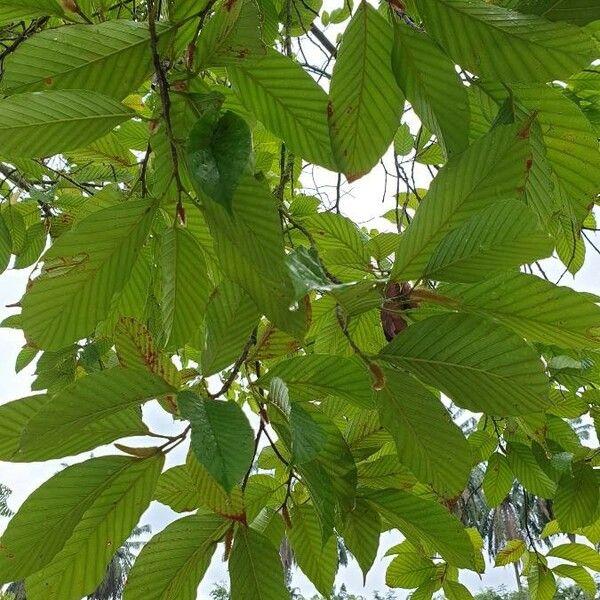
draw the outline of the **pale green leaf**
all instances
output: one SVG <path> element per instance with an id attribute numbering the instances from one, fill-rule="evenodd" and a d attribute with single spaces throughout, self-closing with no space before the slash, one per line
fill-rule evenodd
<path id="1" fill-rule="evenodd" d="M 170 523 L 166 528 L 145 544 L 128 577 L 123 600 L 196 600 L 197 588 L 210 564 L 217 543 L 226 531 L 227 523 L 224 518 L 208 513 L 201 512 Z"/>
<path id="2" fill-rule="evenodd" d="M 495 566 L 502 566 L 519 561 L 527 549 L 525 541 L 521 539 L 512 539 L 507 541 L 503 548 L 500 549 L 496 555 Z"/>
<path id="3" fill-rule="evenodd" d="M 447 156 L 463 151 L 469 145 L 469 124 L 470 118 L 467 91 L 456 72 L 454 64 L 426 34 L 415 30 L 405 24 L 395 24 L 395 39 L 392 57 L 393 70 L 398 84 L 415 111 L 428 129 L 435 133 Z"/>
<path id="4" fill-rule="evenodd" d="M 482 486 L 485 496 L 486 502 L 491 508 L 499 506 L 509 493 L 512 487 L 514 477 L 506 459 L 503 454 L 495 453 L 489 458 L 482 484 Z"/>
<path id="5" fill-rule="evenodd" d="M 539 227 L 537 216 L 522 203 L 515 200 L 507 200 L 490 206 L 475 215 L 447 235 L 436 248 L 425 270 L 425 278 L 438 280 L 470 282 L 489 278 L 495 275 L 550 256 L 554 248 L 554 243 L 550 235 Z"/>
<path id="6" fill-rule="evenodd" d="M 273 50 L 268 50 L 265 57 L 246 65 L 232 66 L 228 67 L 228 73 L 235 91 L 244 105 L 249 110 L 271 131 L 282 139 L 290 150 L 306 160 L 331 169 L 334 168 L 327 123 L 327 98 L 325 92 L 318 85 L 297 63 Z"/>
<path id="7" fill-rule="evenodd" d="M 401 238 L 391 276 L 397 280 L 415 279 L 421 276 L 434 250 L 447 234 L 479 211 L 499 201 L 518 197 L 521 189 L 525 185 L 526 164 L 530 154 L 527 140 L 516 126 L 504 126 L 496 129 L 478 140 L 463 153 L 450 160 L 434 179 L 426 197 L 420 204 L 414 219 Z"/>
<path id="8" fill-rule="evenodd" d="M 321 593 L 326 597 L 330 596 L 338 566 L 337 543 L 335 536 L 330 536 L 326 543 L 322 543 L 321 533 L 318 518 L 313 507 L 307 503 L 295 507 L 290 511 L 291 525 L 288 534 L 295 560 L 302 571 Z"/>
<path id="9" fill-rule="evenodd" d="M 26 39 L 15 51 L 6 57 L 2 81 L 0 88 L 4 94 L 11 94 L 32 91 L 76 89 L 87 89 L 113 97 L 119 100 L 132 93 L 150 76 L 153 70 L 149 31 L 147 24 L 117 19 L 91 25 L 74 25 L 44 30 Z M 158 24 L 157 29 L 161 41 L 167 41 L 174 28 Z M 164 43 L 159 47 L 164 51 Z"/>
<path id="10" fill-rule="evenodd" d="M 98 322 L 108 315 L 114 295 L 124 287 L 148 232 L 154 213 L 154 207 L 146 201 L 134 201 L 121 203 L 93 213 L 57 240 L 44 256 L 45 271 L 31 286 L 22 300 L 22 316 L 25 335 L 30 342 L 45 349 L 59 349 L 91 333 Z"/>
<path id="11" fill-rule="evenodd" d="M 420 481 L 432 486 L 437 492 L 446 497 L 456 497 L 465 487 L 471 468 L 471 450 L 463 434 L 439 399 L 419 382 L 406 373 L 386 369 L 385 374 L 386 386 L 378 395 L 377 401 L 380 422 L 391 434 L 394 439 L 400 461 L 406 465 Z"/>
<path id="12" fill-rule="evenodd" d="M 554 23 L 534 15 L 525 15 L 479 0 L 414 0 L 429 33 L 450 55 L 456 62 L 469 71 L 490 79 L 511 82 L 549 81 L 571 75 L 589 64 L 595 55 L 593 40 L 580 29 L 564 23 Z"/>
<path id="13" fill-rule="evenodd" d="M 107 133 L 119 124 L 131 118 L 134 114 L 123 105 L 113 99 L 95 92 L 78 90 L 23 93 L 15 95 L 0 101 L 0 154 L 7 158 L 40 158 L 84 147 Z"/>
<path id="14" fill-rule="evenodd" d="M 231 583 L 231 600 L 286 600 L 290 597 L 284 583 L 283 567 L 278 551 L 265 536 L 250 528 L 240 527 L 237 531 L 229 562 L 229 571 Z"/>
<path id="15" fill-rule="evenodd" d="M 393 43 L 393 32 L 388 22 L 367 2 L 363 1 L 356 10 L 343 36 L 331 80 L 329 103 L 327 109 L 332 148 L 338 169 L 344 173 L 349 181 L 356 180 L 370 171 L 390 146 L 398 126 L 403 104 L 403 97 L 396 83 L 390 64 L 390 59 Z"/>
<path id="16" fill-rule="evenodd" d="M 92 593 L 104 576 L 107 565 L 116 551 L 128 537 L 152 499 L 157 480 L 160 474 L 164 460 L 162 453 L 146 459 L 123 458 L 123 463 L 127 465 L 112 477 L 105 479 L 104 484 L 86 508 L 60 551 L 47 566 L 26 579 L 27 597 L 33 600 L 78 600 L 83 596 Z M 62 488 L 62 495 L 72 494 L 74 490 Z M 104 460 L 100 457 L 89 462 Z"/>
<path id="17" fill-rule="evenodd" d="M 399 367 L 407 369 L 426 383 L 433 385 L 452 398 L 458 405 L 476 412 L 484 411 L 496 415 L 518 415 L 544 410 L 548 403 L 548 383 L 540 359 L 526 343 L 509 329 L 472 315 L 447 314 L 434 316 L 414 324 L 398 335 L 380 354 L 381 358 Z"/>

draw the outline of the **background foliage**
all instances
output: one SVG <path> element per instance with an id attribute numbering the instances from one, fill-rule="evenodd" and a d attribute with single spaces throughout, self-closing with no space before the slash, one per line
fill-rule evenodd
<path id="1" fill-rule="evenodd" d="M 388 549 L 387 586 L 412 590 L 415 600 L 441 593 L 452 600 L 472 597 L 459 578 L 460 570 L 485 571 L 484 543 L 498 566 L 512 564 L 535 600 L 552 599 L 563 577 L 590 596 L 597 594 L 591 572 L 600 571 L 600 455 L 591 426 L 600 429 L 600 310 L 597 297 L 549 282 L 540 260 L 555 257 L 573 274 L 581 269 L 600 187 L 599 4 L 585 0 L 391 0 L 380 5 L 346 3 L 326 12 L 318 0 L 1 0 L 0 5 L 0 174 L 0 268 L 31 269 L 22 300 L 3 326 L 22 330 L 27 341 L 17 359 L 17 371 L 36 361 L 35 394 L 0 406 L 0 461 L 29 462 L 71 456 L 113 443 L 115 452 L 67 467 L 34 491 L 11 520 L 0 541 L 0 583 L 23 580 L 29 600 L 75 600 L 93 593 L 151 501 L 156 500 L 183 514 L 144 546 L 128 578 L 124 600 L 192 599 L 216 551 L 227 561 L 233 600 L 284 600 L 291 566 L 296 563 L 324 597 L 330 597 L 341 556 L 352 553 L 366 577 L 376 557 L 382 531 L 399 530 L 405 541 Z M 365 228 L 341 213 L 343 186 L 370 172 L 384 157 L 392 159 L 395 208 L 382 216 L 380 229 Z M 179 432 L 167 435 L 148 429 L 140 407 L 156 398 Z M 331 199 L 310 188 L 310 174 L 327 178 L 326 169 L 337 175 Z M 189 441 L 187 461 L 164 470 L 165 454 Z M 428 190 L 416 186 L 416 168 L 426 168 L 434 178 Z M 469 423 L 460 428 L 457 409 L 468 410 Z"/>

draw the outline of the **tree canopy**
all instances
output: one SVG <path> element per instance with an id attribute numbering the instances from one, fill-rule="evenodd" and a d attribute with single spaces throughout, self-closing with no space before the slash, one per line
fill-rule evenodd
<path id="1" fill-rule="evenodd" d="M 600 453 L 594 435 L 584 444 L 577 423 L 600 425 L 600 298 L 551 282 L 541 261 L 552 257 L 574 275 L 584 264 L 587 240 L 597 229 L 593 212 L 600 193 L 600 2 L 589 0 L 399 0 L 323 7 L 321 0 L 0 0 L 0 269 L 30 269 L 18 310 L 1 324 L 23 331 L 26 342 L 16 361 L 17 371 L 36 361 L 32 395 L 0 405 L 0 460 L 26 463 L 78 455 L 113 443 L 111 453 L 68 466 L 40 486 L 20 507 L 0 539 L 0 584 L 24 579 L 28 600 L 78 600 L 96 590 L 109 564 L 153 500 L 184 514 L 145 544 L 129 575 L 124 600 L 192 600 L 216 551 L 227 560 L 232 600 L 289 599 L 281 541 L 322 596 L 331 596 L 342 542 L 367 576 L 376 558 L 382 532 L 398 530 L 405 541 L 388 549 L 387 586 L 412 590 L 416 600 L 442 593 L 451 600 L 471 599 L 459 571 L 485 572 L 484 543 L 472 509 L 477 498 L 507 523 L 495 565 L 514 564 L 534 600 L 551 600 L 562 578 L 595 595 L 592 573 L 600 568 Z M 384 194 L 396 202 L 371 228 L 344 214 L 343 190 L 382 163 Z M 176 433 L 152 432 L 140 409 L 153 399 L 172 417 Z M 181 444 L 190 444 L 185 463 L 164 469 L 166 455 Z M 471 428 L 461 428 L 450 413 L 458 408 L 474 414 Z M 428 190 L 416 181 L 418 170 L 432 174 Z M 355 200 L 378 212 L 376 195 Z M 546 515 L 540 529 L 531 525 L 535 509 Z M 519 505 L 510 519 L 509 493 Z M 569 535 L 546 547 L 539 541 Z"/>

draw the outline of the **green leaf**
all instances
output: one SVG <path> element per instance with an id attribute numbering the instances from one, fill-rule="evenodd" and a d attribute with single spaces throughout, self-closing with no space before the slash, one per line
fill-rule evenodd
<path id="1" fill-rule="evenodd" d="M 10 461 L 19 448 L 21 435 L 26 425 L 29 421 L 40 409 L 48 400 L 47 394 L 40 394 L 5 403 L 0 406 L 0 460 L 5 461 Z"/>
<path id="2" fill-rule="evenodd" d="M 281 560 L 277 550 L 265 536 L 250 528 L 240 527 L 237 531 L 229 562 L 229 570 L 231 585 L 231 600 L 286 600 L 290 597 L 284 583 L 284 578 Z"/>
<path id="3" fill-rule="evenodd" d="M 212 284 L 207 274 L 207 269 L 203 251 L 191 232 L 183 227 L 175 226 L 166 231 L 161 239 L 160 262 L 162 281 L 162 294 L 161 305 L 165 330 L 168 334 L 168 346 L 172 348 L 181 348 L 192 338 L 202 323 Z"/>
<path id="4" fill-rule="evenodd" d="M 454 64 L 425 33 L 419 32 L 404 24 L 396 24 L 394 28 L 395 40 L 392 55 L 392 64 L 396 81 L 424 125 L 434 133 L 444 148 L 447 156 L 458 153 L 466 149 L 469 143 L 469 129 L 470 115 L 467 89 L 456 72 Z"/>
<path id="5" fill-rule="evenodd" d="M 331 79 L 330 98 L 327 110 L 332 147 L 338 169 L 344 173 L 349 181 L 354 181 L 369 172 L 388 149 L 394 138 L 403 106 L 403 98 L 394 78 L 390 63 L 393 40 L 391 27 L 375 8 L 363 0 L 357 9 L 344 33 Z"/>
<path id="6" fill-rule="evenodd" d="M 591 574 L 583 567 L 565 564 L 561 564 L 554 567 L 552 570 L 559 577 L 572 579 L 591 599 L 597 594 L 597 586 L 595 581 Z"/>
<path id="7" fill-rule="evenodd" d="M 514 479 L 511 469 L 504 455 L 497 453 L 493 453 L 489 458 L 482 484 L 483 489 L 487 505 L 492 508 L 499 506 L 510 492 Z"/>
<path id="8" fill-rule="evenodd" d="M 22 248 L 15 260 L 14 269 L 20 269 L 26 268 L 36 263 L 45 248 L 47 235 L 45 223 L 37 222 L 27 229 L 24 243 Z"/>
<path id="9" fill-rule="evenodd" d="M 564 23 L 554 23 L 534 15 L 525 15 L 478 0 L 414 0 L 428 32 L 449 54 L 456 62 L 469 71 L 490 79 L 511 82 L 551 81 L 571 75 L 589 64 L 595 55 L 593 40 L 580 29 Z"/>
<path id="10" fill-rule="evenodd" d="M 437 570 L 436 566 L 431 559 L 426 558 L 417 553 L 415 549 L 408 542 L 404 542 L 397 547 L 399 551 L 387 568 L 385 581 L 388 587 L 410 589 L 419 587 L 434 578 Z"/>
<path id="11" fill-rule="evenodd" d="M 260 380 L 260 384 L 266 386 L 276 377 L 284 381 L 288 388 L 291 396 L 297 400 L 312 400 L 316 397 L 324 398 L 331 395 L 344 399 L 361 408 L 372 408 L 374 393 L 371 383 L 371 377 L 369 371 L 361 361 L 355 358 L 348 358 L 323 354 L 312 354 L 290 358 L 280 362 L 270 369 Z"/>
<path id="12" fill-rule="evenodd" d="M 202 68 L 213 66 L 225 66 L 229 64 L 237 64 L 266 55 L 266 49 L 263 39 L 264 17 L 258 4 L 251 0 L 243 0 L 227 6 L 227 10 L 218 10 L 202 29 L 202 34 L 199 38 L 195 62 Z"/>
<path id="13" fill-rule="evenodd" d="M 525 107 L 530 114 L 535 114 L 540 127 L 546 158 L 558 182 L 558 193 L 567 196 L 560 200 L 581 223 L 587 213 L 600 185 L 600 153 L 597 142 L 597 136 L 581 109 L 559 89 L 546 86 L 516 85 L 512 87 L 517 100 Z"/>
<path id="14" fill-rule="evenodd" d="M 180 374 L 168 355 L 161 353 L 147 328 L 133 318 L 122 317 L 117 324 L 114 339 L 119 364 L 127 369 L 138 369 L 144 371 L 149 371 L 159 376 L 175 388 L 179 387 L 180 381 Z"/>
<path id="15" fill-rule="evenodd" d="M 472 600 L 473 596 L 469 590 L 462 584 L 458 582 L 448 579 L 444 581 L 443 588 L 447 600 Z"/>
<path id="16" fill-rule="evenodd" d="M 354 508 L 343 516 L 343 524 L 341 528 L 341 532 L 345 545 L 356 559 L 363 573 L 363 583 L 365 583 L 367 574 L 376 560 L 382 526 L 379 514 L 362 498 L 357 498 Z"/>
<path id="17" fill-rule="evenodd" d="M 550 256 L 554 248 L 554 242 L 548 233 L 540 229 L 536 215 L 522 203 L 514 200 L 499 202 L 486 208 L 449 233 L 436 248 L 425 270 L 425 277 L 438 280 L 470 282 L 488 278 L 522 265 Z"/>
<path id="18" fill-rule="evenodd" d="M 394 150 L 397 155 L 402 156 L 408 156 L 412 151 L 414 147 L 414 140 L 409 127 L 406 123 L 401 123 L 394 137 Z"/>
<path id="19" fill-rule="evenodd" d="M 74 535 L 74 531 L 81 531 L 84 524 L 91 524 L 92 513 L 105 504 L 107 496 L 119 501 L 119 494 L 126 493 L 125 485 L 136 481 L 146 466 L 158 465 L 159 460 L 143 461 L 123 456 L 107 456 L 89 460 L 66 468 L 44 483 L 30 495 L 10 522 L 1 539 L 0 550 L 0 581 L 5 582 L 23 578 L 47 566 Z M 134 513 L 136 506 L 128 506 L 127 513 Z M 89 529 L 90 536 L 96 535 L 93 529 Z M 98 552 L 104 547 L 98 542 Z M 90 569 L 99 566 L 90 564 Z"/>
<path id="20" fill-rule="evenodd" d="M 148 27 L 144 23 L 122 20 L 109 20 L 102 23 L 90 25 L 72 25 L 44 30 L 29 37 L 12 53 L 8 55 L 4 64 L 4 73 L 0 89 L 5 95 L 30 91 L 88 89 L 120 100 L 137 89 L 151 75 L 153 68 Z M 174 28 L 158 24 L 157 29 L 162 43 L 167 41 Z M 165 44 L 161 43 L 159 47 L 163 52 Z"/>
<path id="21" fill-rule="evenodd" d="M 470 539 L 460 522 L 435 500 L 421 497 L 404 490 L 396 489 L 386 489 L 382 490 L 365 490 L 363 496 L 378 509 L 381 514 L 393 527 L 398 529 L 417 548 L 422 542 L 433 548 L 446 560 L 452 565 L 457 567 L 474 569 L 474 549 Z"/>
<path id="22" fill-rule="evenodd" d="M 548 383 L 542 363 L 534 352 L 524 341 L 511 331 L 490 321 L 470 315 L 458 314 L 445 314 L 431 317 L 413 324 L 397 336 L 380 354 L 381 358 L 401 368 L 405 368 L 428 384 L 433 385 L 446 394 L 460 406 L 476 412 L 484 412 L 495 415 L 520 415 L 544 410 L 548 403 Z M 480 393 L 481 389 L 487 390 L 485 396 Z"/>
<path id="23" fill-rule="evenodd" d="M 521 0 L 516 5 L 516 10 L 522 13 L 526 13 L 537 14 L 551 21 L 563 21 L 577 25 L 582 26 L 596 20 L 600 20 L 600 6 L 593 0 L 570 0 L 566 2 L 563 0 Z M 594 596 L 593 592 L 590 596 Z"/>
<path id="24" fill-rule="evenodd" d="M 128 576 L 123 600 L 196 600 L 197 588 L 210 564 L 217 543 L 225 533 L 227 526 L 227 521 L 221 517 L 208 513 L 201 512 L 175 521 L 145 544 Z"/>
<path id="25" fill-rule="evenodd" d="M 529 569 L 527 580 L 529 593 L 532 600 L 553 600 L 557 591 L 555 579 L 553 574 L 546 565 L 539 562 L 533 562 Z"/>
<path id="26" fill-rule="evenodd" d="M 244 106 L 254 114 L 269 130 L 282 139 L 292 152 L 313 163 L 332 169 L 334 165 L 329 137 L 327 122 L 327 98 L 325 92 L 318 85 L 297 63 L 273 50 L 268 50 L 266 56 L 248 65 L 230 66 L 228 72 L 233 87 Z"/>
<path id="27" fill-rule="evenodd" d="M 196 122 L 190 134 L 187 149 L 187 156 L 189 171 L 196 185 L 207 195 L 230 210 L 236 188 L 243 173 L 248 165 L 252 147 L 250 130 L 244 119 L 228 110 L 217 121 L 213 113 L 207 113 Z"/>
<path id="28" fill-rule="evenodd" d="M 593 548 L 580 543 L 572 542 L 552 547 L 547 554 L 548 557 L 561 558 L 569 561 L 583 567 L 589 568 L 600 573 L 600 556 L 597 551 Z"/>
<path id="29" fill-rule="evenodd" d="M 419 382 L 406 373 L 389 369 L 385 373 L 386 386 L 379 394 L 377 402 L 380 422 L 392 434 L 400 461 L 408 467 L 420 481 L 432 486 L 442 496 L 452 498 L 460 494 L 465 487 L 471 468 L 471 449 L 461 430 L 452 420 L 448 412 L 439 399 Z"/>
<path id="30" fill-rule="evenodd" d="M 289 277 L 283 242 L 282 225 L 276 199 L 264 180 L 245 173 L 238 184 L 232 204 L 232 212 L 202 194 L 202 190 L 196 186 L 196 190 L 201 197 L 205 215 L 214 241 L 216 253 L 225 276 L 245 290 L 258 308 L 277 327 L 297 337 L 303 337 L 307 324 L 306 306 L 293 304 L 294 291 Z"/>
<path id="31" fill-rule="evenodd" d="M 233 364 L 240 355 L 259 319 L 259 315 L 255 305 L 247 294 L 239 287 L 225 278 L 211 295 L 206 310 L 205 328 L 201 347 L 202 351 L 200 369 L 205 376 L 214 374 Z"/>
<path id="32" fill-rule="evenodd" d="M 0 273 L 4 272 L 8 266 L 11 255 L 11 235 L 4 218 L 0 213 Z"/>
<path id="33" fill-rule="evenodd" d="M 526 543 L 521 539 L 512 539 L 507 541 L 504 547 L 497 552 L 495 563 L 495 567 L 504 566 L 519 561 L 527 549 Z"/>
<path id="34" fill-rule="evenodd" d="M 576 349 L 597 347 L 600 336 L 600 307 L 589 297 L 565 287 L 561 287 L 535 276 L 523 273 L 512 273 L 470 285 L 457 285 L 440 287 L 441 294 L 458 300 L 458 308 L 464 312 L 471 312 L 492 318 L 504 324 L 531 341 L 536 341 Z"/>
<path id="35" fill-rule="evenodd" d="M 139 419 L 139 404 L 175 390 L 160 377 L 150 373 L 116 367 L 81 377 L 51 398 L 26 424 L 21 441 L 21 447 L 25 457 L 32 453 L 42 454 L 46 459 L 64 456 L 63 452 L 75 453 L 90 449 L 127 435 L 130 430 L 139 435 L 148 432 Z"/>
<path id="36" fill-rule="evenodd" d="M 337 540 L 335 536 L 330 536 L 326 543 L 322 543 L 321 533 L 318 518 L 313 507 L 308 504 L 303 504 L 293 508 L 290 514 L 292 525 L 288 533 L 292 551 L 299 567 L 308 578 L 325 597 L 329 597 L 331 594 L 338 566 Z"/>
<path id="37" fill-rule="evenodd" d="M 437 175 L 410 225 L 401 237 L 392 271 L 392 277 L 398 281 L 420 278 L 434 250 L 447 234 L 483 209 L 499 201 L 518 197 L 525 183 L 526 168 L 530 153 L 527 138 L 517 126 L 505 126 L 497 128 L 478 140 L 463 153 L 451 159 Z"/>
<path id="38" fill-rule="evenodd" d="M 98 322 L 108 315 L 114 295 L 124 287 L 149 230 L 155 208 L 146 201 L 131 200 L 93 213 L 59 238 L 43 257 L 45 265 L 44 273 L 34 281 L 22 300 L 22 312 L 23 326 L 27 339 L 38 347 L 49 350 L 59 349 L 90 334 Z"/>
<path id="39" fill-rule="evenodd" d="M 556 484 L 541 467 L 536 458 L 531 448 L 523 444 L 511 442 L 508 446 L 507 458 L 510 466 L 515 476 L 527 491 L 544 498 L 552 498 L 556 491 Z"/>
<path id="40" fill-rule="evenodd" d="M 600 497 L 598 482 L 594 469 L 586 463 L 578 463 L 573 466 L 573 473 L 566 472 L 559 481 L 553 504 L 554 513 L 563 532 L 574 532 L 577 528 L 586 526 L 593 522 L 597 513 Z"/>
<path id="41" fill-rule="evenodd" d="M 51 15 L 56 16 L 63 16 L 63 11 L 56 0 L 4 0 L 0 9 L 0 26 L 37 17 L 42 17 Z"/>
<path id="42" fill-rule="evenodd" d="M 77 600 L 86 595 L 92 593 L 105 574 L 107 565 L 116 551 L 127 538 L 150 503 L 164 462 L 164 455 L 158 454 L 152 458 L 136 459 L 125 458 L 127 466 L 107 480 L 88 506 L 60 551 L 46 567 L 27 578 L 26 583 L 27 596 L 33 600 Z M 74 490 L 67 488 L 61 494 L 72 494 Z"/>
<path id="43" fill-rule="evenodd" d="M 70 90 L 17 94 L 0 101 L 0 154 L 8 158 L 40 158 L 84 147 L 107 133 L 119 124 L 131 118 L 134 114 L 124 106 L 111 98 L 91 91 Z"/>
<path id="44" fill-rule="evenodd" d="M 199 461 L 223 488 L 228 494 L 238 482 L 239 483 L 250 467 L 254 453 L 254 434 L 247 418 L 240 407 L 233 401 L 204 400 L 190 392 L 181 392 L 178 396 L 178 403 L 183 417 L 190 421 L 192 427 L 191 448 Z"/>

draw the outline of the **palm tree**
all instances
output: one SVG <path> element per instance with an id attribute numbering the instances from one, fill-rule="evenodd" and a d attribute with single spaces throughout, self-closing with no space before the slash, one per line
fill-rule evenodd
<path id="1" fill-rule="evenodd" d="M 7 503 L 8 499 L 12 492 L 12 490 L 5 485 L 0 482 L 0 517 L 10 517 L 13 515 L 13 511 L 9 508 Z"/>
<path id="2" fill-rule="evenodd" d="M 143 541 L 133 539 L 151 532 L 151 528 L 148 524 L 143 526 L 134 528 L 130 538 L 119 548 L 112 558 L 106 569 L 105 576 L 94 592 L 86 597 L 86 600 L 121 600 L 128 575 L 136 556 L 135 551 L 139 550 L 144 543 Z M 23 581 L 17 581 L 8 585 L 5 592 L 12 594 L 15 600 L 26 600 L 25 586 Z"/>

